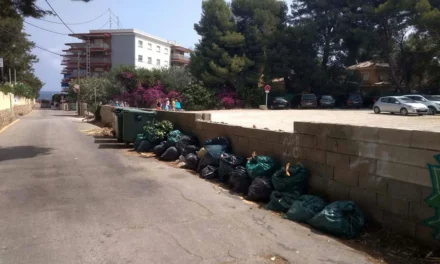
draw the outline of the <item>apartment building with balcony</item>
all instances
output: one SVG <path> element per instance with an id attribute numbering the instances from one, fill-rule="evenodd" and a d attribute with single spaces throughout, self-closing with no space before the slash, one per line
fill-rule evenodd
<path id="1" fill-rule="evenodd" d="M 62 83 L 62 87 L 66 87 L 71 80 L 79 77 L 81 78 L 89 76 L 103 76 L 110 71 L 111 67 L 116 67 L 120 65 L 132 65 L 136 67 L 150 69 L 174 66 L 186 66 L 189 62 L 189 56 L 190 50 L 181 46 L 174 42 L 145 33 L 135 29 L 111 29 L 107 30 L 90 30 L 89 33 L 71 34 L 69 35 L 79 39 L 83 42 L 75 43 L 67 43 L 68 49 L 64 50 L 63 59 L 61 63 L 64 67 L 62 72 L 63 76 Z M 78 69 L 78 59 L 79 61 L 79 72 Z"/>

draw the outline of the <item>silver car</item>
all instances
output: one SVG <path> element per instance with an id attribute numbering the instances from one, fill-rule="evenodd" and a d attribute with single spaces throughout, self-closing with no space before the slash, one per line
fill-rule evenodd
<path id="1" fill-rule="evenodd" d="M 407 97 L 401 96 L 390 96 L 388 97 L 382 97 L 377 100 L 373 107 L 374 113 L 379 114 L 382 112 L 388 112 L 392 114 L 399 113 L 403 115 L 414 114 L 423 115 L 428 113 L 428 107 L 425 105 L 417 102 Z"/>
<path id="2" fill-rule="evenodd" d="M 403 95 L 419 103 L 426 105 L 428 108 L 428 114 L 432 115 L 436 115 L 439 111 L 440 113 L 440 99 L 437 97 L 430 95 L 423 95 L 425 96 L 419 95 Z"/>

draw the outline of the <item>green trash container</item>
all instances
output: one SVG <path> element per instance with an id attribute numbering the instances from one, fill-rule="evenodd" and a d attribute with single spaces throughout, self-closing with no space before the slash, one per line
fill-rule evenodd
<path id="1" fill-rule="evenodd" d="M 144 111 L 137 109 L 124 109 L 122 112 L 123 120 L 123 124 L 122 135 L 123 141 L 127 144 L 135 142 L 137 135 L 145 132 L 143 128 L 147 122 L 154 122 L 156 117 L 156 112 L 150 111 Z"/>
<path id="2" fill-rule="evenodd" d="M 119 142 L 123 142 L 123 118 L 122 111 L 125 109 L 123 108 L 115 108 L 113 112 L 114 114 L 114 126 L 113 128 L 115 132 L 115 136 Z"/>

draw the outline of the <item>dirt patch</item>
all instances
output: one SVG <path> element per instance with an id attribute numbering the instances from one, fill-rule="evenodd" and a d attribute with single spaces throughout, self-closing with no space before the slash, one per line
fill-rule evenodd
<path id="1" fill-rule="evenodd" d="M 79 131 L 89 136 L 109 137 L 113 137 L 114 133 L 113 129 L 105 127 L 103 127 L 99 128 L 86 130 L 81 130 Z"/>

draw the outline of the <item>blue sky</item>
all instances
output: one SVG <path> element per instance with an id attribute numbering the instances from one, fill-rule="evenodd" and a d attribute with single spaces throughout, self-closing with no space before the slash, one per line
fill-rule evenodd
<path id="1" fill-rule="evenodd" d="M 176 41 L 186 47 L 193 48 L 198 41 L 198 36 L 194 29 L 193 25 L 200 20 L 202 0 L 94 0 L 88 3 L 79 2 L 68 0 L 48 0 L 52 6 L 66 23 L 77 23 L 91 20 L 97 17 L 110 8 L 115 15 L 119 17 L 121 23 L 124 28 L 135 28 L 150 34 L 170 40 Z M 36 75 L 45 83 L 42 91 L 61 91 L 61 57 L 36 48 L 32 52 L 39 57 L 40 62 L 34 65 Z M 74 42 L 79 40 L 68 36 L 59 35 L 25 24 L 25 31 L 30 35 L 30 39 L 38 45 L 54 52 L 60 53 L 67 48 L 63 43 Z M 86 32 L 91 29 L 100 29 L 109 19 L 108 13 L 95 21 L 87 24 L 69 26 L 75 33 Z M 62 33 L 71 33 L 63 24 L 55 24 L 36 19 L 29 18 L 25 21 L 43 28 Z M 37 5 L 44 9 L 50 9 L 44 0 L 38 0 Z M 47 16 L 42 19 L 59 22 L 58 18 L 54 16 Z M 109 28 L 108 23 L 105 28 Z M 112 28 L 116 28 L 114 23 Z"/>

